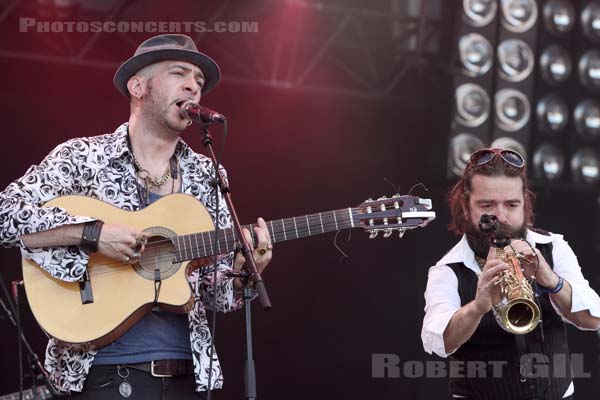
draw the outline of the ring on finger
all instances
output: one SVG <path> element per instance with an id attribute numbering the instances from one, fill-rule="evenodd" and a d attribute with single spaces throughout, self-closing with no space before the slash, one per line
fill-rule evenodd
<path id="1" fill-rule="evenodd" d="M 259 254 L 260 255 L 262 256 L 266 254 L 268 250 L 265 248 L 258 248 L 257 250 Z"/>

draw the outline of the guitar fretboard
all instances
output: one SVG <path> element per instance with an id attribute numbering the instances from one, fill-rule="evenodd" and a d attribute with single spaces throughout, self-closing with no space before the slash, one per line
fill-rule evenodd
<path id="1" fill-rule="evenodd" d="M 357 210 L 352 208 L 342 209 L 295 217 L 268 221 L 266 223 L 273 243 L 296 239 L 355 227 L 356 215 Z M 214 231 L 209 231 L 185 235 L 176 236 L 173 240 L 176 248 L 176 258 L 177 262 L 234 251 L 239 244 L 233 228 L 227 228 L 220 231 L 218 243 L 214 244 Z M 254 243 L 257 243 L 256 235 L 253 229 L 256 224 L 243 225 L 251 232 Z"/>

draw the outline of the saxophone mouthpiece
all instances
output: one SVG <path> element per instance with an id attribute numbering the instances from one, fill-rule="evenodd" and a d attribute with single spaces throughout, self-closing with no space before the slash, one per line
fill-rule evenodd
<path id="1" fill-rule="evenodd" d="M 479 225 L 480 230 L 484 233 L 491 233 L 495 231 L 498 227 L 498 220 L 496 216 L 494 215 L 483 214 L 480 218 Z"/>

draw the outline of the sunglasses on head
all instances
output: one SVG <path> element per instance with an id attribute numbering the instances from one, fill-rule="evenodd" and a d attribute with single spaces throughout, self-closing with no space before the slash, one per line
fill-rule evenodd
<path id="1" fill-rule="evenodd" d="M 525 161 L 523 157 L 517 152 L 512 150 L 495 148 L 485 149 L 474 152 L 470 157 L 469 162 L 469 166 L 476 167 L 484 165 L 492 161 L 499 155 L 505 163 L 519 169 L 523 168 L 525 165 Z"/>

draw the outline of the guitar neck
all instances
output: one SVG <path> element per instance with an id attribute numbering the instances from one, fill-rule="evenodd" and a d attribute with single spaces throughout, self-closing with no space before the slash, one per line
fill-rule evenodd
<path id="1" fill-rule="evenodd" d="M 336 210 L 276 220 L 267 221 L 266 225 L 273 243 L 297 239 L 355 227 L 357 209 L 352 208 Z M 178 262 L 230 252 L 235 250 L 239 243 L 233 228 L 221 229 L 218 242 L 214 246 L 214 230 L 186 235 L 177 236 L 173 239 L 176 249 Z M 251 232 L 254 243 L 257 243 L 256 235 L 253 229 L 256 225 L 250 224 L 242 226 Z"/>

